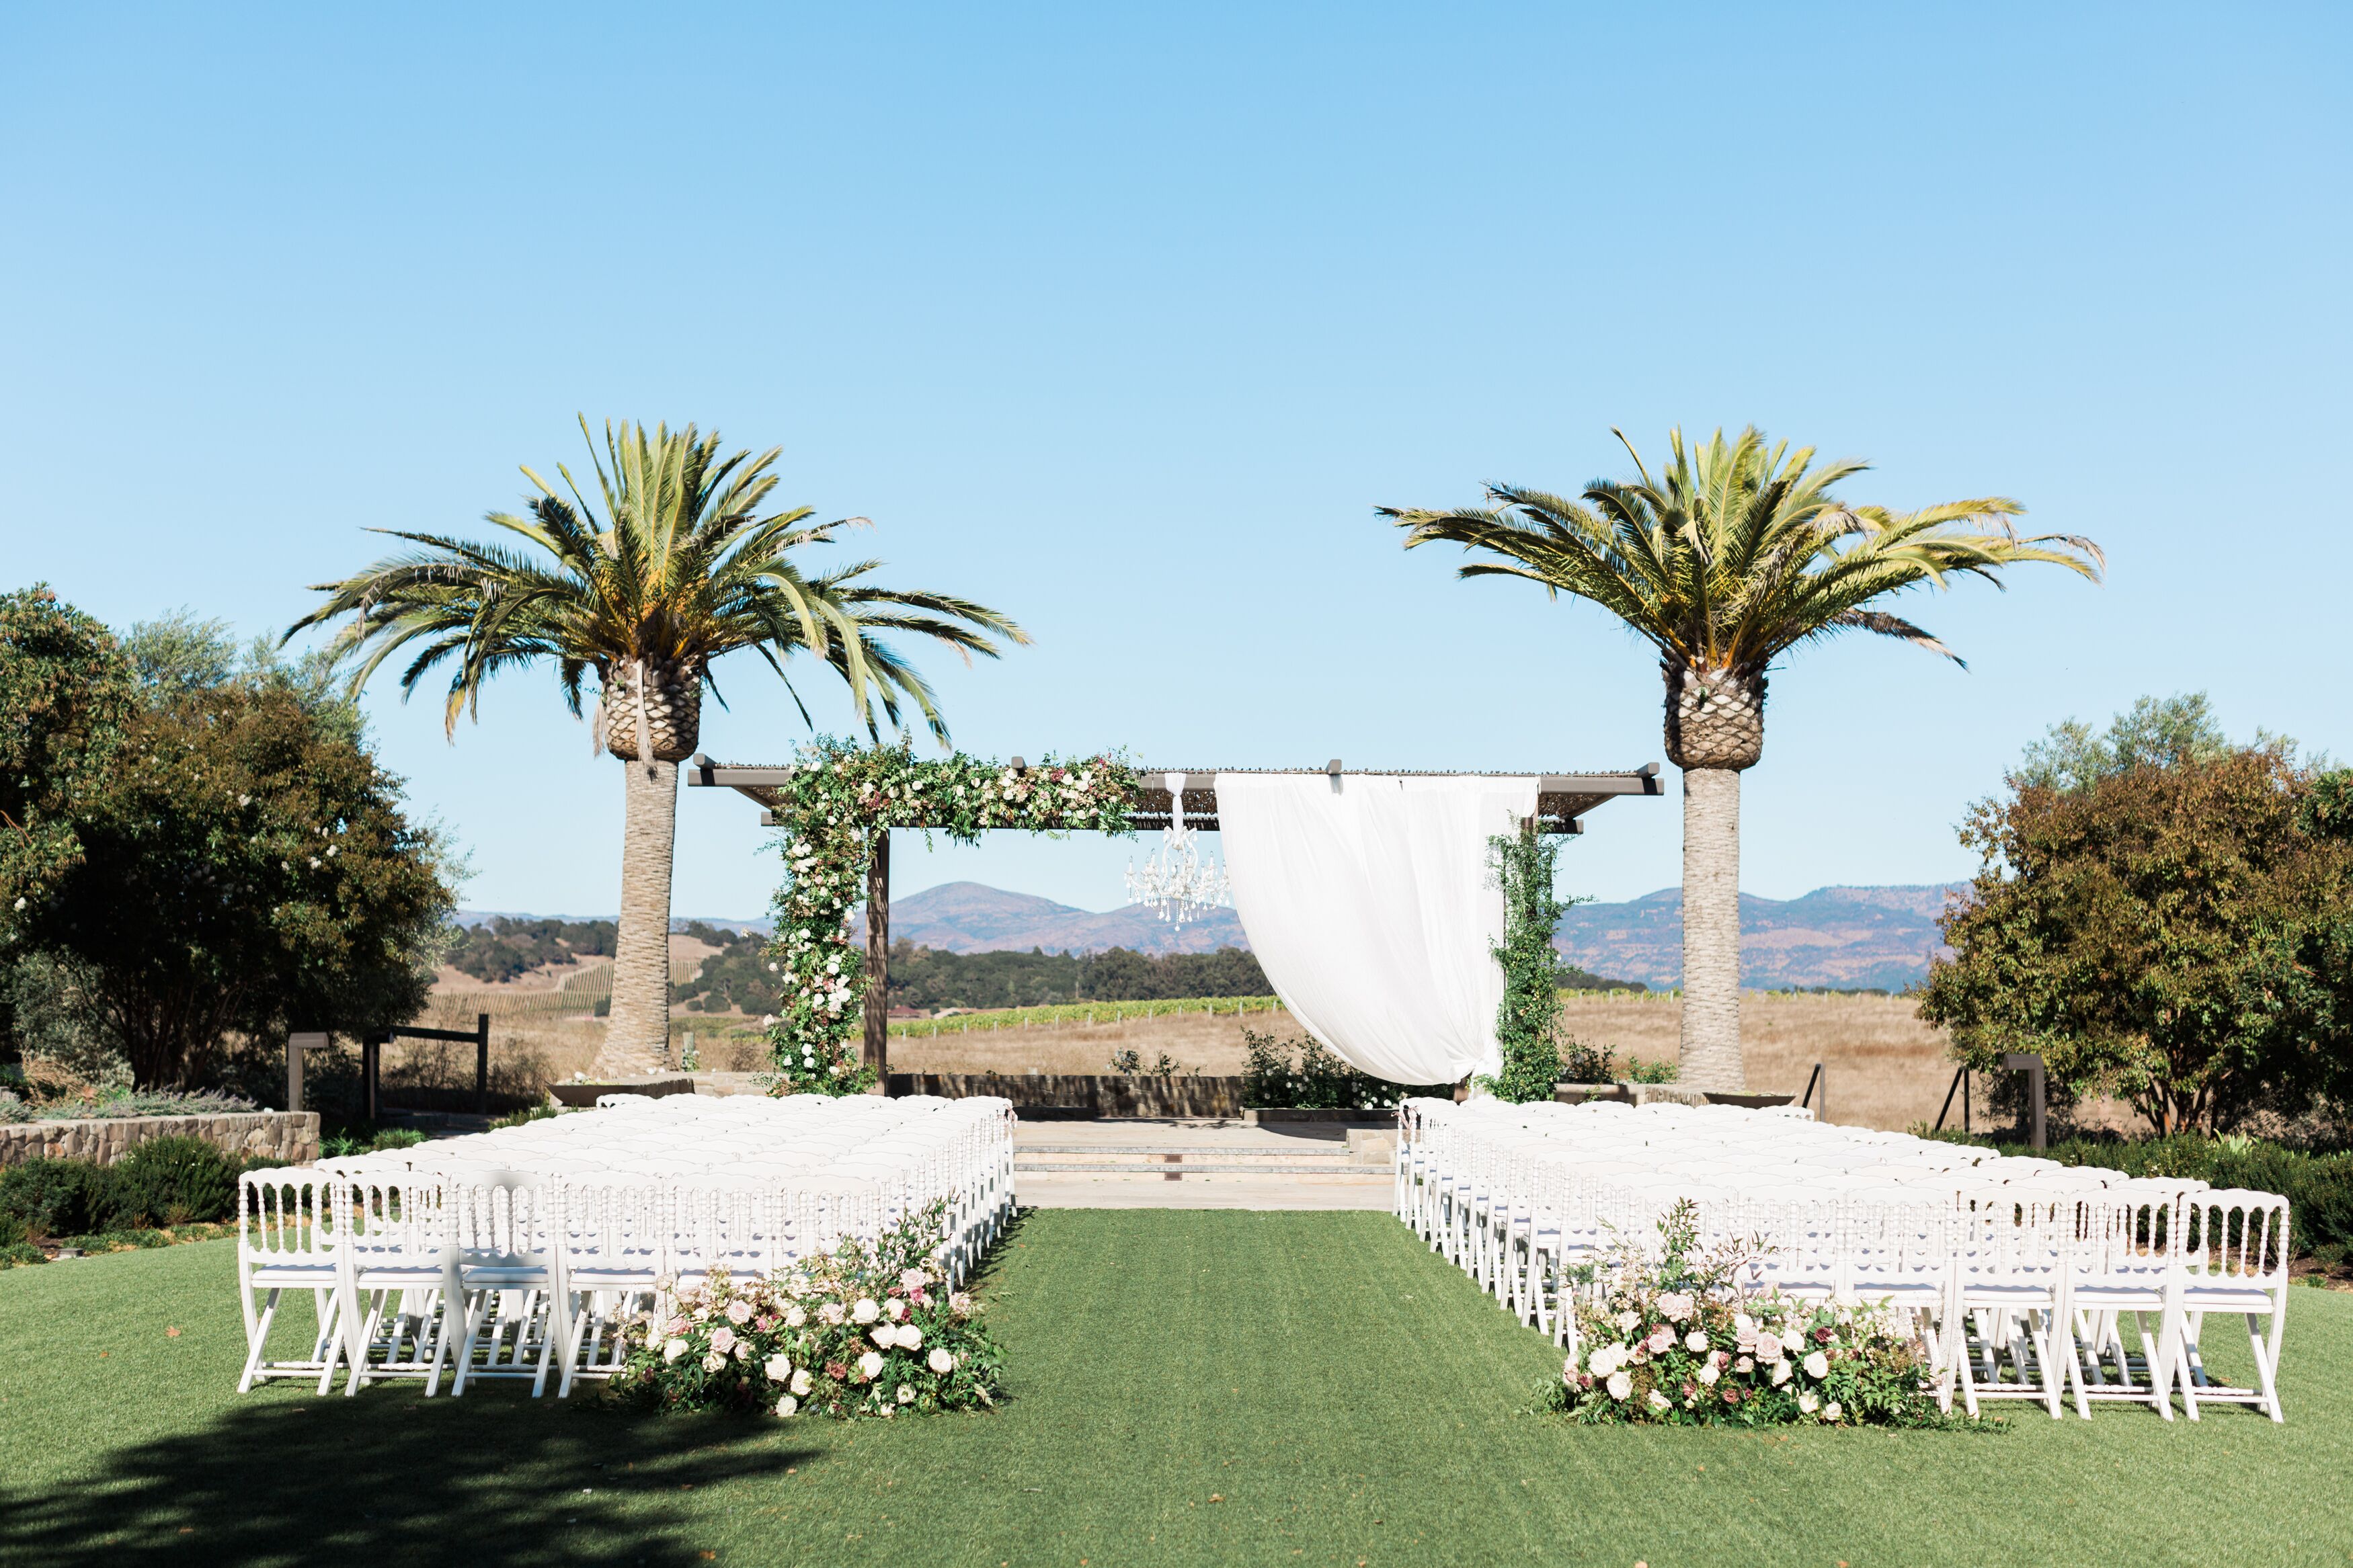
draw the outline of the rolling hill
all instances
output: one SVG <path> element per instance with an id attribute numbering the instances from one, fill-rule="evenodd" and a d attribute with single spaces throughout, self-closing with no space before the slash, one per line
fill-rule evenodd
<path id="1" fill-rule="evenodd" d="M 1949 897 L 1965 884 L 1823 888 L 1787 901 L 1743 894 L 1744 984 L 1757 988 L 1834 987 L 1902 989 L 1924 977 L 1930 956 L 1943 951 L 1936 921 Z M 892 937 L 942 951 L 964 953 L 1038 949 L 1083 953 L 1118 947 L 1153 955 L 1250 946 L 1232 910 L 1214 910 L 1180 928 L 1172 927 L 1142 905 L 1096 912 L 966 880 L 905 894 L 893 902 Z M 1668 888 L 1629 901 L 1577 905 L 1565 916 L 1556 945 L 1565 959 L 1588 970 L 1664 987 L 1679 984 L 1681 972 L 1681 893 Z M 765 930 L 765 922 L 712 919 L 710 924 L 733 930 Z"/>

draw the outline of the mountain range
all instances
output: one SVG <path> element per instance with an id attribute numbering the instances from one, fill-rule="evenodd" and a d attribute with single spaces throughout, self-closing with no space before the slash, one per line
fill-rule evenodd
<path id="1" fill-rule="evenodd" d="M 1821 986 L 1899 990 L 1925 978 L 1931 957 L 1947 954 L 1936 922 L 1949 900 L 1968 884 L 1825 888 L 1783 901 L 1743 893 L 1740 899 L 1743 985 L 1761 989 Z M 1625 902 L 1577 904 L 1565 914 L 1555 944 L 1567 960 L 1594 973 L 1666 987 L 1681 980 L 1682 892 L 1672 887 Z"/>
<path id="2" fill-rule="evenodd" d="M 1936 922 L 1948 900 L 1967 885 L 1827 887 L 1786 901 L 1742 894 L 1743 984 L 1757 988 L 1834 987 L 1900 989 L 1923 978 L 1931 957 L 1945 952 Z M 892 901 L 892 937 L 956 953 L 999 951 L 1095 952 L 1116 946 L 1152 955 L 1250 946 L 1232 910 L 1212 909 L 1179 928 L 1169 925 L 1145 904 L 1096 911 L 961 880 L 904 895 Z M 1671 887 L 1628 901 L 1577 904 L 1565 914 L 1556 944 L 1566 960 L 1594 973 L 1660 986 L 1677 985 L 1681 977 L 1681 890 Z M 708 924 L 738 931 L 765 931 L 765 922 L 710 919 Z M 469 924 L 488 918 L 488 911 L 467 911 L 459 918 Z"/>

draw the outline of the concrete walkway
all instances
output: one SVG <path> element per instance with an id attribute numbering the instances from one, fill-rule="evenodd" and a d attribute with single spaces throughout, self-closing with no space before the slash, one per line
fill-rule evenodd
<path id="1" fill-rule="evenodd" d="M 1115 1120 L 1022 1121 L 1016 1132 L 1016 1188 L 1021 1204 L 1046 1207 L 1386 1210 L 1393 1202 L 1393 1129 L 1388 1124 L 1283 1123 L 1258 1126 L 1223 1120 L 1119 1119 Z"/>

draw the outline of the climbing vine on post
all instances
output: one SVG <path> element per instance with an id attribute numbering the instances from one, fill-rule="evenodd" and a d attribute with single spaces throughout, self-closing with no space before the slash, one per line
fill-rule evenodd
<path id="1" fill-rule="evenodd" d="M 1127 836 L 1139 781 L 1126 763 L 1107 753 L 1081 761 L 1045 760 L 1021 769 L 961 753 L 919 762 L 907 745 L 870 748 L 827 737 L 803 749 L 788 783 L 777 787 L 773 809 L 787 874 L 774 900 L 776 935 L 766 952 L 780 986 L 779 1011 L 767 1025 L 776 1093 L 857 1093 L 871 1087 L 875 1076 L 858 1048 L 866 984 L 864 953 L 849 934 L 849 913 L 861 900 L 874 835 L 900 828 L 943 832 L 957 843 L 973 844 L 986 829 L 1019 829 L 1058 836 L 1080 830 Z"/>
<path id="2" fill-rule="evenodd" d="M 1556 1046 L 1559 1008 L 1553 941 L 1559 918 L 1567 907 L 1552 891 L 1560 841 L 1537 834 L 1531 826 L 1514 835 L 1499 835 L 1490 839 L 1491 860 L 1504 896 L 1504 941 L 1490 950 L 1504 973 L 1504 994 L 1497 1015 L 1497 1034 L 1502 1058 L 1501 1072 L 1476 1081 L 1501 1100 L 1521 1102 L 1551 1100 L 1563 1068 Z"/>

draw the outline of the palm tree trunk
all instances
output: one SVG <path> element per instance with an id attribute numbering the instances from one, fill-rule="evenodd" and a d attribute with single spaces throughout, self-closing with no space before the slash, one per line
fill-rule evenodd
<path id="1" fill-rule="evenodd" d="M 1733 768 L 1697 767 L 1684 770 L 1683 862 L 1683 975 L 1680 1081 L 1704 1089 L 1739 1091 L 1746 1088 L 1739 1032 L 1740 938 L 1738 896 L 1740 773 Z"/>
<path id="2" fill-rule="evenodd" d="M 601 1079 L 659 1071 L 668 1065 L 670 967 L 668 948 L 678 766 L 672 762 L 645 762 L 625 761 L 625 818 L 621 901 L 609 1024 L 594 1071 Z"/>

